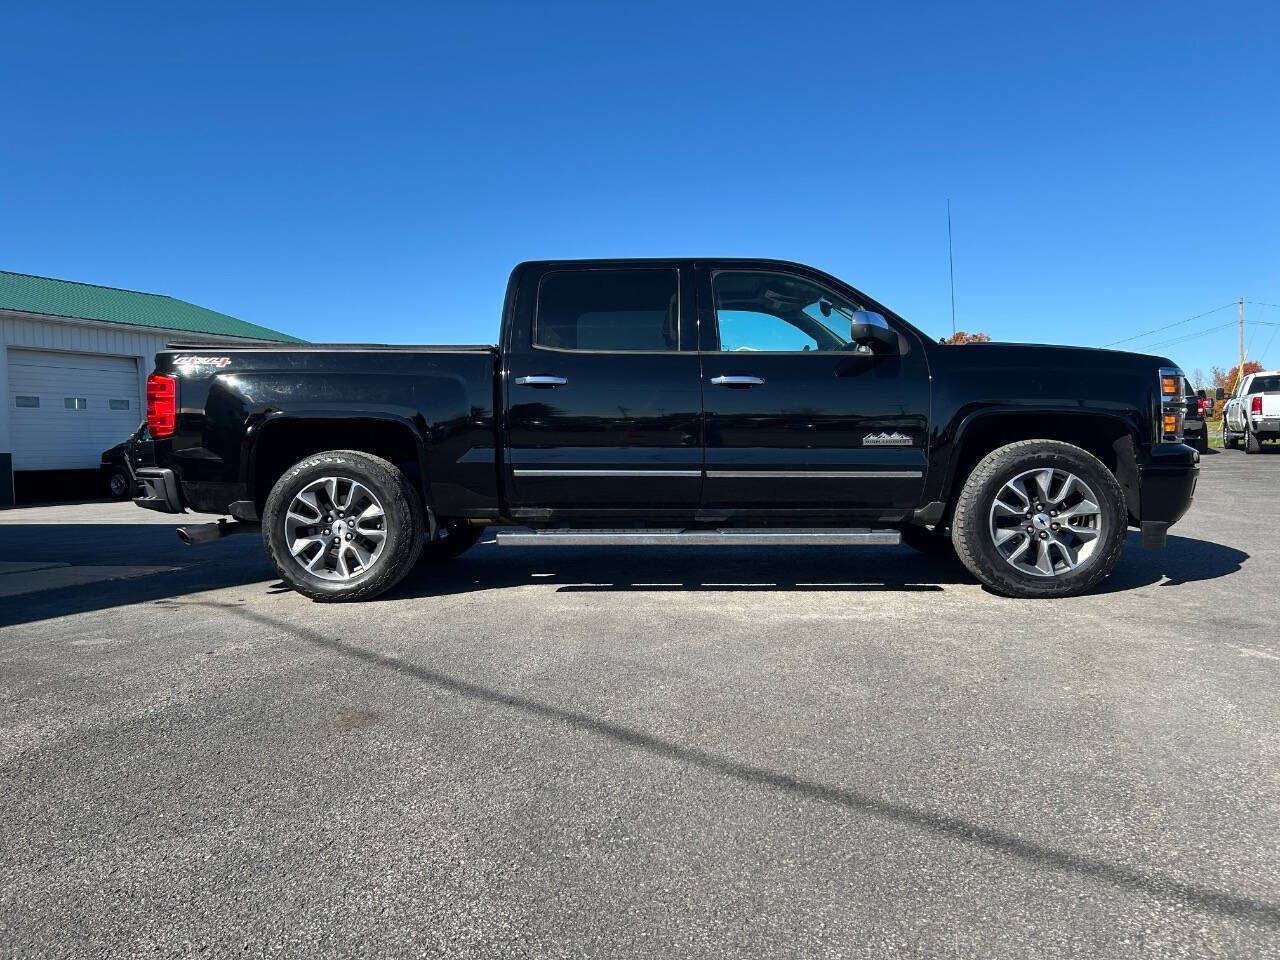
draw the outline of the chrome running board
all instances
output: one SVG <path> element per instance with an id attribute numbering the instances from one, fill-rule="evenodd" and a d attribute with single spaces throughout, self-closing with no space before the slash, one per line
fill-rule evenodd
<path id="1" fill-rule="evenodd" d="M 857 528 L 771 529 L 726 528 L 713 530 L 657 529 L 580 530 L 576 529 L 531 530 L 523 529 L 501 531 L 496 534 L 497 544 L 504 546 L 744 546 L 774 545 L 785 546 L 839 546 L 896 545 L 901 542 L 898 530 Z"/>

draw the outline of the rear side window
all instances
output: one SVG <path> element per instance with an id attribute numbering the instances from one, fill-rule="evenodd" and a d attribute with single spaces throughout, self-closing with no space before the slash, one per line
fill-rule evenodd
<path id="1" fill-rule="evenodd" d="M 678 272 L 674 269 L 606 269 L 558 271 L 546 274 L 540 282 L 533 343 L 539 346 L 564 350 L 661 352 L 678 350 L 679 341 Z"/>

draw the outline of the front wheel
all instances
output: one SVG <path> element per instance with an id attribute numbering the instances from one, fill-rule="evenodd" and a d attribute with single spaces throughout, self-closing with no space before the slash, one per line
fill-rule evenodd
<path id="1" fill-rule="evenodd" d="M 419 495 L 402 471 L 386 460 L 359 451 L 337 450 L 316 454 L 297 463 L 277 481 L 266 500 L 262 524 L 266 552 L 281 579 L 298 592 L 317 601 L 369 600 L 392 587 L 411 571 L 423 544 L 424 512 Z"/>
<path id="2" fill-rule="evenodd" d="M 1112 570 L 1123 548 L 1127 526 L 1127 513 L 1122 488 L 1104 464 L 1086 451 L 1071 444 L 1050 440 L 1028 440 L 1009 444 L 990 453 L 972 470 L 958 498 L 952 525 L 952 541 L 962 562 L 983 584 L 1000 593 L 1017 598 L 1043 598 L 1073 596 L 1089 590 Z"/>

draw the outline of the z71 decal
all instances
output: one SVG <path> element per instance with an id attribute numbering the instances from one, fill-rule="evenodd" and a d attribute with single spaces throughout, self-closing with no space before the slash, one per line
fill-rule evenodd
<path id="1" fill-rule="evenodd" d="M 183 355 L 174 358 L 173 364 L 178 367 L 193 366 L 210 366 L 222 369 L 230 364 L 231 358 L 224 356 Z"/>

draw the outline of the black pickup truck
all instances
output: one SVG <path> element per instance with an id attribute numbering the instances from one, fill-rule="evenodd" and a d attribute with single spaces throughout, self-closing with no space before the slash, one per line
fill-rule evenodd
<path id="1" fill-rule="evenodd" d="M 515 267 L 507 287 L 499 346 L 322 346 L 235 349 L 177 348 L 161 353 L 148 384 L 148 431 L 129 445 L 144 508 L 226 513 L 233 519 L 179 529 L 188 543 L 261 528 L 268 556 L 283 580 L 318 601 L 370 598 L 399 582 L 422 556 L 447 559 L 472 545 L 485 525 L 504 524 L 500 544 L 909 544 L 923 550 L 953 549 L 975 577 L 994 590 L 1015 597 L 1059 597 L 1086 591 L 1113 569 L 1130 527 L 1139 527 L 1144 547 L 1164 547 L 1166 529 L 1190 507 L 1200 455 L 1183 443 L 1184 377 L 1167 358 L 1101 350 L 1016 344 L 941 345 L 848 284 L 802 264 L 752 258 L 528 262 Z"/>

